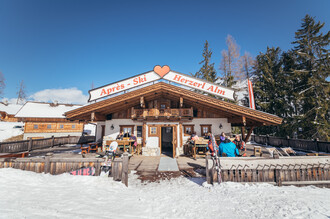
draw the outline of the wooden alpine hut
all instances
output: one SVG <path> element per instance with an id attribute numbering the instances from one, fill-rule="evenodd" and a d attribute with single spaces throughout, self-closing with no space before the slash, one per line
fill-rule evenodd
<path id="1" fill-rule="evenodd" d="M 65 118 L 64 113 L 67 111 L 80 107 L 82 105 L 65 104 L 61 104 L 56 102 L 52 103 L 36 102 L 27 101 L 22 107 L 15 116 L 18 120 L 25 123 L 24 128 L 24 134 L 23 139 L 25 140 L 30 138 L 34 139 L 55 137 L 68 136 L 81 136 L 83 132 L 84 124 L 78 121 L 70 121 Z"/>
<path id="2" fill-rule="evenodd" d="M 96 139 L 100 141 L 114 140 L 121 130 L 129 137 L 133 132 L 142 146 L 142 155 L 156 156 L 165 153 L 174 157 L 183 153 L 183 145 L 194 130 L 198 136 L 203 136 L 209 131 L 216 135 L 222 132 L 231 133 L 232 126 L 240 126 L 245 140 L 249 138 L 254 127 L 281 124 L 282 119 L 276 116 L 246 107 L 237 105 L 221 99 L 234 100 L 235 90 L 212 83 L 181 73 L 172 70 L 167 66 L 155 66 L 153 70 L 119 81 L 89 91 L 90 96 L 89 100 L 90 104 L 72 110 L 65 113 L 66 118 L 73 121 L 97 122 Z M 213 94 L 211 96 L 205 94 Z"/>

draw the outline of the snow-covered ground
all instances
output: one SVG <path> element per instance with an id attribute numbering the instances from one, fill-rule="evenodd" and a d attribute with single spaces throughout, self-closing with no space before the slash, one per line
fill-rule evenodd
<path id="1" fill-rule="evenodd" d="M 16 126 L 24 126 L 24 123 L 20 122 L 0 122 L 0 142 L 11 137 L 23 134 L 23 130 L 19 128 L 13 128 Z"/>
<path id="2" fill-rule="evenodd" d="M 158 183 L 141 183 L 134 174 L 129 174 L 129 188 L 107 177 L 75 176 L 65 174 L 54 176 L 47 174 L 39 174 L 32 172 L 10 169 L 0 169 L 0 218 L 127 218 L 319 218 L 330 218 L 330 189 L 311 187 L 278 187 L 266 184 L 251 185 L 234 183 L 225 183 L 212 187 L 202 186 L 204 178 L 190 179 L 182 177 Z"/>

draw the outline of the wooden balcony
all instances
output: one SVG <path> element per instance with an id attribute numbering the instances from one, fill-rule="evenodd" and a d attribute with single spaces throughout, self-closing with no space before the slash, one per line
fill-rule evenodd
<path id="1" fill-rule="evenodd" d="M 173 120 L 188 119 L 192 119 L 193 117 L 193 108 L 185 108 L 175 109 L 171 108 L 165 109 L 158 109 L 154 108 L 152 109 L 132 109 L 131 114 L 131 118 L 134 120 L 153 120 L 162 119 Z"/>

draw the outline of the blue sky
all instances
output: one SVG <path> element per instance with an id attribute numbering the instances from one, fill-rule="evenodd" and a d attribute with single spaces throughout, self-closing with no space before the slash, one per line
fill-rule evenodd
<path id="1" fill-rule="evenodd" d="M 226 48 L 225 39 L 228 34 L 232 35 L 240 46 L 242 55 L 246 50 L 254 56 L 266 50 L 267 46 L 279 46 L 283 51 L 293 47 L 290 42 L 294 41 L 294 32 L 300 27 L 302 18 L 308 14 L 325 23 L 324 32 L 328 31 L 330 26 L 330 0 L 318 1 L 189 1 L 126 1 L 44 0 L 0 0 L 0 69 L 6 80 L 6 86 L 3 97 L 15 98 L 20 80 L 24 80 L 28 94 L 31 99 L 44 100 L 51 97 L 62 100 L 58 95 L 66 96 L 62 101 L 81 102 L 87 95 L 92 83 L 97 87 L 147 71 L 152 70 L 155 65 L 168 65 L 174 70 L 184 73 L 196 72 L 200 67 L 199 63 L 202 58 L 203 43 L 208 39 L 213 55 L 212 60 L 218 69 L 221 57 L 220 52 Z"/>

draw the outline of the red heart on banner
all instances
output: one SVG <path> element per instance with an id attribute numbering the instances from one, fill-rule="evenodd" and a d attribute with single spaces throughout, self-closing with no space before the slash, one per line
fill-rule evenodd
<path id="1" fill-rule="evenodd" d="M 154 67 L 154 72 L 160 76 L 161 78 L 165 75 L 170 71 L 170 67 L 166 65 L 165 65 L 162 67 L 158 65 Z"/>

